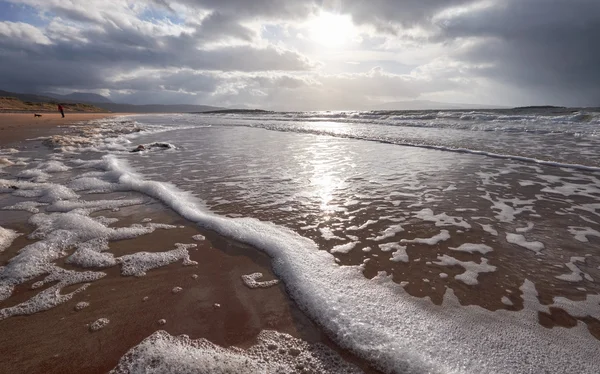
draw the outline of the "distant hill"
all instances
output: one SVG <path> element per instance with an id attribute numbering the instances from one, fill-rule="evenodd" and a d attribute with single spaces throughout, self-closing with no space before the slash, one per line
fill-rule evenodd
<path id="1" fill-rule="evenodd" d="M 387 103 L 373 107 L 374 110 L 446 110 L 469 109 L 502 109 L 507 107 L 496 106 L 490 105 L 470 104 L 448 103 L 425 100 L 413 100 L 409 101 L 404 101 Z"/>
<path id="2" fill-rule="evenodd" d="M 53 93 L 44 93 L 43 95 L 55 98 L 64 102 L 94 103 L 113 103 L 111 100 L 104 96 L 98 94 L 83 92 L 74 92 L 67 95 L 61 95 Z"/>
<path id="3" fill-rule="evenodd" d="M 224 108 L 204 105 L 187 105 L 183 104 L 167 105 L 158 104 L 138 105 L 128 104 L 106 103 L 93 103 L 94 105 L 112 112 L 123 113 L 188 113 L 212 111 L 225 109 Z"/>
<path id="4" fill-rule="evenodd" d="M 257 114 L 272 113 L 276 113 L 272 111 L 263 110 L 259 109 L 221 109 L 219 110 L 213 110 L 200 112 L 198 113 L 209 114 Z"/>
<path id="5" fill-rule="evenodd" d="M 154 104 L 144 105 L 122 104 L 114 103 L 104 96 L 91 93 L 74 92 L 68 95 L 60 95 L 51 93 L 39 94 L 27 94 L 11 92 L 0 90 L 0 98 L 13 98 L 25 103 L 46 103 L 54 105 L 59 102 L 75 108 L 79 103 L 81 108 L 88 106 L 96 111 L 104 111 L 122 113 L 188 113 L 212 111 L 225 109 L 220 107 L 201 105 L 192 105 L 178 104 L 170 105 Z M 29 110 L 25 107 L 23 107 L 10 100 L 4 100 L 4 110 Z M 43 110 L 41 106 L 37 106 L 35 110 Z M 21 109 L 14 109 L 17 107 Z"/>
<path id="6" fill-rule="evenodd" d="M 10 96 L 4 96 L 4 92 L 0 90 L 0 112 L 12 112 L 10 113 L 19 112 L 30 113 L 57 112 L 57 108 L 56 103 L 50 102 L 42 102 L 26 101 Z M 106 110 L 90 104 L 84 103 L 71 103 L 64 105 L 64 110 L 67 112 L 106 112 Z"/>
<path id="7" fill-rule="evenodd" d="M 18 93 L 0 90 L 0 97 L 5 97 L 3 98 L 10 97 L 15 98 L 24 102 L 41 103 L 55 103 L 59 101 L 52 97 L 34 94 L 28 94 Z"/>

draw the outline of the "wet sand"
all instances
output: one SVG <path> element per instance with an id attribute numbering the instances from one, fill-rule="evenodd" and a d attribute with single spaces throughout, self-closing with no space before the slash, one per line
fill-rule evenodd
<path id="1" fill-rule="evenodd" d="M 198 247 L 189 251 L 191 260 L 199 262 L 194 266 L 183 266 L 181 261 L 150 271 L 143 277 L 125 277 L 120 275 L 120 266 L 104 269 L 89 269 L 104 271 L 108 276 L 94 282 L 84 291 L 75 295 L 71 300 L 54 308 L 28 316 L 16 316 L 0 321 L 0 344 L 4 353 L 0 373 L 104 373 L 115 367 L 120 358 L 131 348 L 157 330 L 164 330 L 173 335 L 187 334 L 192 339 L 205 338 L 214 343 L 226 347 L 234 345 L 243 348 L 251 346 L 262 329 L 271 329 L 286 333 L 309 342 L 321 342 L 335 350 L 344 358 L 360 367 L 367 373 L 377 373 L 364 362 L 339 348 L 296 306 L 286 293 L 283 284 L 264 289 L 250 289 L 242 283 L 241 275 L 262 272 L 266 281 L 274 278 L 268 256 L 249 246 L 234 242 L 190 223 L 157 201 L 138 193 L 114 193 L 81 196 L 87 200 L 141 197 L 146 204 L 122 208 L 118 212 L 102 211 L 95 214 L 120 219 L 113 227 L 121 227 L 140 222 L 145 218 L 151 218 L 152 222 L 176 225 L 177 229 L 161 230 L 134 239 L 110 242 L 111 251 L 115 256 L 142 251 L 154 252 L 174 249 L 174 243 L 196 243 Z M 34 229 L 26 221 L 30 214 L 22 211 L 2 211 L 0 225 L 24 233 L 6 250 L 0 254 L 0 265 L 4 264 L 21 248 L 33 242 L 25 237 Z M 40 289 L 31 290 L 32 284 L 44 278 L 39 277 L 17 287 L 11 297 L 0 303 L 0 308 L 10 307 L 24 301 L 54 284 L 49 284 Z M 107 318 L 111 322 L 99 331 L 91 332 L 88 325 L 101 318 Z M 1 206 L 23 200 L 3 193 L 0 197 Z M 75 305 L 83 300 L 90 305 L 79 311 L 75 311 Z M 65 269 L 82 270 L 65 264 L 63 258 L 56 263 Z M 63 288 L 62 294 L 72 292 L 82 284 Z M 197 234 L 205 235 L 206 241 L 197 242 L 191 238 Z M 172 293 L 173 287 L 183 287 L 180 293 Z M 166 325 L 159 325 L 159 319 L 166 319 Z"/>
<path id="2" fill-rule="evenodd" d="M 37 137 L 58 134 L 62 133 L 65 129 L 61 126 L 70 125 L 79 122 L 121 115 L 123 115 L 118 113 L 66 113 L 63 119 L 59 113 L 41 113 L 43 117 L 34 117 L 34 113 L 0 113 L 0 146 L 7 146 L 14 143 Z"/>

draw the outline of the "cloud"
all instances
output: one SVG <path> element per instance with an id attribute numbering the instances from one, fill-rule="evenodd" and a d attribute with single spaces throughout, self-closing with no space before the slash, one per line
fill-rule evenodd
<path id="1" fill-rule="evenodd" d="M 28 44 L 30 43 L 47 45 L 51 43 L 50 39 L 44 35 L 45 34 L 35 27 L 26 23 L 5 21 L 0 23 L 0 38 L 2 36 L 3 44 L 7 45 L 13 41 L 18 41 L 18 43 L 23 43 Z"/>
<path id="2" fill-rule="evenodd" d="M 525 1 L 509 0 L 501 3 L 491 3 L 468 12 L 450 13 L 437 19 L 436 23 L 440 30 L 438 37 L 445 40 L 469 39 L 473 42 L 469 47 L 458 50 L 454 55 L 455 59 L 488 66 L 475 74 L 524 88 L 532 93 L 536 92 L 543 98 L 573 105 L 600 105 L 600 50 L 597 46 L 597 37 L 600 33 L 600 2 L 593 0 L 580 0 L 575 3 L 558 1 L 533 0 Z"/>
<path id="3" fill-rule="evenodd" d="M 600 105 L 600 51 L 595 40 L 600 33 L 600 3 L 596 0 L 426 0 L 370 0 L 326 0 L 312 1 L 290 0 L 87 0 L 8 0 L 38 11 L 28 23 L 0 21 L 0 88 L 23 91 L 44 90 L 100 90 L 137 101 L 153 98 L 186 102 L 204 102 L 218 105 L 245 104 L 259 107 L 317 109 L 365 108 L 372 104 L 403 99 L 432 97 L 453 102 L 458 97 L 513 105 L 536 104 Z M 346 50 L 317 47 L 314 41 L 298 36 L 310 34 L 311 21 L 322 11 L 350 15 L 357 28 Z"/>

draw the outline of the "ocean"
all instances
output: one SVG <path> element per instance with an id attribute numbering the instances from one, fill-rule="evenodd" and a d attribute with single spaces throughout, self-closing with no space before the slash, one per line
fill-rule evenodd
<path id="1" fill-rule="evenodd" d="M 75 133 L 43 140 L 53 151 L 41 158 L 39 149 L 17 151 L 2 150 L 3 165 L 0 186 L 5 209 L 30 211 L 29 223 L 36 227 L 30 238 L 39 239 L 0 266 L 0 299 L 9 301 L 15 287 L 42 276 L 58 282 L 54 291 L 79 283 L 92 284 L 104 275 L 97 269 L 121 266 L 122 275 L 140 274 L 176 261 L 191 262 L 186 245 L 161 255 L 139 253 L 127 258 L 111 255 L 111 243 L 169 227 L 140 222 L 120 228 L 92 213 L 140 204 L 133 200 L 85 200 L 81 197 L 130 190 L 158 200 L 183 218 L 220 235 L 253 247 L 269 255 L 273 271 L 295 304 L 340 347 L 385 373 L 565 373 L 597 373 L 600 366 L 600 153 L 600 111 L 557 108 L 524 108 L 508 110 L 464 111 L 305 112 L 297 113 L 248 112 L 204 114 L 141 115 L 101 120 L 79 127 Z M 165 362 L 162 371 L 185 372 L 206 364 L 208 356 L 220 357 L 213 372 L 241 369 L 233 363 L 251 361 L 255 372 L 297 371 L 280 357 L 271 357 L 265 349 L 256 354 L 225 351 L 156 333 L 131 351 L 115 372 L 135 372 L 150 360 Z M 77 290 L 67 299 L 45 295 L 0 310 L 0 326 L 14 316 L 42 312 L 76 296 Z M 0 248 L 9 247 L 16 235 L 13 230 L 0 229 Z M 355 368 L 324 363 L 320 371 L 351 372 Z M 67 255 L 73 267 L 60 267 Z"/>

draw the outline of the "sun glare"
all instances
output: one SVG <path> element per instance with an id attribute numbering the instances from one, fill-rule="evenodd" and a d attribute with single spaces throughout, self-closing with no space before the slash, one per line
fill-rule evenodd
<path id="1" fill-rule="evenodd" d="M 310 31 L 310 36 L 313 41 L 328 47 L 338 47 L 344 45 L 353 37 L 354 27 L 350 16 L 330 13 L 326 12 L 322 12 L 319 16 L 312 20 L 309 25 Z"/>

